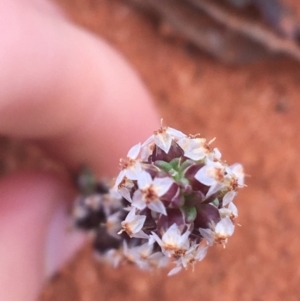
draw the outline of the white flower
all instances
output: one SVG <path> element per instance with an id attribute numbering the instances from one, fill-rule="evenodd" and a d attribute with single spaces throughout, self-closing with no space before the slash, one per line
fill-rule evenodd
<path id="1" fill-rule="evenodd" d="M 239 187 L 243 187 L 244 185 L 244 173 L 243 166 L 241 164 L 237 163 L 233 164 L 234 165 L 229 166 L 229 168 L 232 173 L 237 179 Z"/>
<path id="2" fill-rule="evenodd" d="M 168 153 L 170 149 L 173 140 L 177 141 L 177 140 L 186 136 L 186 135 L 179 131 L 170 127 L 161 127 L 159 130 L 154 132 L 154 134 L 149 137 L 143 144 L 143 146 L 153 142 L 161 149 L 166 153 Z"/>
<path id="3" fill-rule="evenodd" d="M 133 207 L 128 214 L 123 222 L 121 222 L 122 228 L 122 230 L 117 234 L 120 234 L 125 231 L 130 237 L 141 238 L 148 238 L 148 235 L 143 232 L 142 230 L 144 223 L 146 219 L 146 216 L 142 215 L 136 215 L 136 208 Z"/>
<path id="4" fill-rule="evenodd" d="M 226 172 L 227 174 L 225 178 L 226 186 L 229 187 L 230 190 L 232 190 L 236 191 L 238 189 L 236 188 L 243 187 L 244 185 L 244 174 L 243 167 L 241 164 L 237 163 L 230 166 L 226 167 Z"/>
<path id="5" fill-rule="evenodd" d="M 186 267 L 190 264 L 194 264 L 196 262 L 194 261 L 199 261 L 203 260 L 207 253 L 208 247 L 209 246 L 200 246 L 196 244 L 195 244 L 186 252 L 185 256 L 182 257 L 183 262 L 183 266 Z"/>
<path id="6" fill-rule="evenodd" d="M 125 175 L 120 183 L 119 183 L 117 188 L 115 189 L 118 189 L 118 193 L 128 201 L 131 203 L 132 201 L 130 192 L 134 185 L 133 181 L 128 179 Z"/>
<path id="7" fill-rule="evenodd" d="M 140 152 L 141 148 L 141 143 L 138 143 L 130 149 L 127 155 L 127 159 L 122 159 L 120 160 L 120 164 L 122 169 L 117 178 L 116 179 L 115 186 L 118 187 L 125 177 L 131 180 L 137 180 L 139 174 L 142 170 L 141 164 L 139 160 L 138 161 L 138 156 Z"/>
<path id="8" fill-rule="evenodd" d="M 131 248 L 128 248 L 127 244 L 125 241 L 123 247 L 124 254 L 127 260 L 134 263 L 140 267 L 142 269 L 147 270 L 151 268 L 150 263 L 148 259 L 152 253 L 153 248 L 153 244 L 145 243 L 142 245 Z"/>
<path id="9" fill-rule="evenodd" d="M 162 250 L 163 253 L 168 257 L 174 257 L 176 258 L 181 256 L 185 254 L 188 249 L 189 249 L 190 245 L 189 239 L 190 231 L 186 231 L 183 235 L 177 225 L 178 224 L 173 224 L 163 235 L 160 239 L 157 234 L 153 232 L 152 231 L 152 236 L 160 246 Z"/>
<path id="10" fill-rule="evenodd" d="M 197 261 L 201 261 L 206 255 L 207 254 L 208 246 L 198 246 L 200 245 L 194 243 L 187 252 L 180 257 L 176 260 L 176 267 L 171 270 L 168 274 L 168 276 L 174 275 L 175 274 L 182 270 L 182 268 L 183 268 L 187 269 L 190 265 L 194 270 L 194 266 Z"/>
<path id="11" fill-rule="evenodd" d="M 235 206 L 232 201 L 228 206 L 227 208 L 223 208 L 219 209 L 219 211 L 221 218 L 228 217 L 232 220 L 232 221 L 238 217 L 238 210 L 236 206 Z"/>
<path id="12" fill-rule="evenodd" d="M 221 162 L 214 162 L 210 160 L 207 160 L 206 165 L 201 168 L 195 175 L 196 180 L 205 185 L 210 187 L 207 193 L 206 197 L 208 197 L 216 192 L 221 189 L 224 185 L 225 167 Z"/>
<path id="13" fill-rule="evenodd" d="M 196 161 L 204 159 L 210 152 L 210 149 L 208 143 L 206 143 L 206 139 L 197 137 L 196 138 L 184 137 L 177 141 L 177 143 L 184 151 L 184 156 L 191 159 Z"/>
<path id="14" fill-rule="evenodd" d="M 140 175 L 138 179 L 138 185 L 139 189 L 135 191 L 132 200 L 132 206 L 142 210 L 147 207 L 152 210 L 156 212 L 163 213 L 161 214 L 167 215 L 165 207 L 163 203 L 159 198 L 167 192 L 170 188 L 174 181 L 170 178 L 164 177 L 166 178 L 156 178 L 153 180 L 147 172 L 143 171 Z"/>
<path id="15" fill-rule="evenodd" d="M 220 220 L 215 226 L 210 229 L 206 229 L 200 228 L 199 229 L 200 234 L 207 240 L 208 245 L 212 246 L 215 243 L 221 243 L 224 248 L 228 238 L 229 237 L 233 234 L 234 230 L 234 225 L 229 217 L 225 217 Z"/>

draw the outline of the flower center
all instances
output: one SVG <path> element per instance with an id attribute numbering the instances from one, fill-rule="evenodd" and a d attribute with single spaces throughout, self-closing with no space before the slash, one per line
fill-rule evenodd
<path id="1" fill-rule="evenodd" d="M 157 200 L 158 197 L 156 192 L 153 186 L 154 185 L 151 185 L 147 188 L 142 190 L 142 192 L 144 196 L 146 204 L 148 204 L 156 200 Z"/>

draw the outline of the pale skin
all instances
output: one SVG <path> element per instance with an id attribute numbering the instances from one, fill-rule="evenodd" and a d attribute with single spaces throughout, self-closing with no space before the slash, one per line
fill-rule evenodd
<path id="1" fill-rule="evenodd" d="M 56 160 L 67 165 L 70 170 L 75 170 L 82 162 L 92 166 L 98 176 L 117 176 L 119 157 L 125 157 L 131 146 L 148 137 L 155 129 L 159 128 L 159 121 L 153 107 L 152 100 L 137 74 L 119 53 L 101 39 L 70 23 L 59 9 L 44 0 L 0 0 L 0 134 L 35 141 Z M 64 213 L 67 205 L 74 197 L 74 188 L 68 180 L 60 178 L 57 174 L 38 172 L 20 172 L 0 179 L 0 300 L 13 301 L 31 301 L 36 299 L 47 278 L 68 261 L 84 240 L 83 236 L 66 233 L 66 217 Z"/>

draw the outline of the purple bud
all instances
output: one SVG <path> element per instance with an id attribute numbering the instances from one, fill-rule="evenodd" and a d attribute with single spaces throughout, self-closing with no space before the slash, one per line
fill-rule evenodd
<path id="1" fill-rule="evenodd" d="M 184 203 L 184 199 L 181 193 L 180 187 L 175 183 L 173 183 L 167 192 L 162 196 L 160 198 L 164 203 L 167 206 L 174 207 L 176 208 L 182 206 Z"/>
<path id="2" fill-rule="evenodd" d="M 163 215 L 161 215 L 157 222 L 158 231 L 162 233 L 168 230 L 174 223 L 178 225 L 179 226 L 185 225 L 185 219 L 183 214 L 181 210 L 176 208 L 177 209 L 167 209 L 167 216 Z"/>
<path id="3" fill-rule="evenodd" d="M 194 221 L 194 224 L 195 228 L 209 228 L 211 224 L 212 223 L 217 224 L 220 220 L 220 216 L 219 211 L 215 206 L 208 204 L 201 204 L 196 207 L 197 211 L 197 215 Z"/>
<path id="4" fill-rule="evenodd" d="M 150 162 L 154 162 L 158 160 L 162 160 L 168 162 L 172 161 L 174 158 L 178 158 L 183 156 L 184 155 L 184 151 L 182 149 L 176 142 L 172 141 L 172 143 L 170 149 L 168 153 L 166 153 L 161 149 L 157 146 L 155 145 L 152 155 L 149 157 L 150 161 Z"/>

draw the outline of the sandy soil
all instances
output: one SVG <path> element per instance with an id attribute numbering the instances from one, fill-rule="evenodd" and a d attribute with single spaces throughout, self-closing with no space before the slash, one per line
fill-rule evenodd
<path id="1" fill-rule="evenodd" d="M 152 274 L 144 273 L 133 267 L 125 266 L 117 270 L 95 261 L 88 246 L 59 274 L 48 284 L 41 297 L 42 301 L 70 300 L 74 301 L 107 300 L 169 300 L 176 301 L 209 300 L 224 301 L 242 300 L 246 301 L 273 300 L 299 300 L 300 292 L 300 217 L 300 162 L 299 157 L 300 67 L 298 63 L 287 58 L 274 58 L 248 65 L 236 67 L 224 65 L 198 51 L 193 51 L 179 40 L 162 36 L 156 26 L 142 14 L 115 0 L 59 0 L 74 21 L 106 39 L 121 51 L 136 68 L 154 97 L 160 114 L 169 125 L 190 133 L 200 133 L 207 138 L 218 137 L 215 143 L 229 163 L 243 162 L 247 175 L 247 187 L 240 192 L 237 201 L 240 215 L 238 221 L 241 225 L 230 240 L 225 250 L 217 246 L 211 249 L 207 257 L 199 264 L 194 272 L 183 272 L 173 277 L 166 277 L 166 270 Z M 288 0 L 300 9 L 296 1 Z"/>

